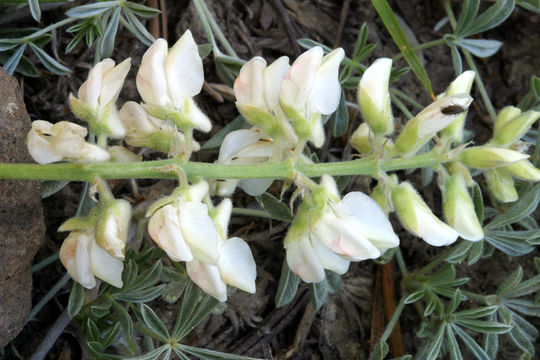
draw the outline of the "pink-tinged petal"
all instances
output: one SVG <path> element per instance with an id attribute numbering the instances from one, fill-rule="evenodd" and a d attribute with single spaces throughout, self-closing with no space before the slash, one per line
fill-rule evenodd
<path id="1" fill-rule="evenodd" d="M 289 58 L 286 56 L 282 56 L 276 60 L 263 71 L 264 93 L 264 97 L 267 107 L 275 112 L 279 107 L 279 92 L 280 94 L 282 80 L 283 78 L 290 68 L 289 62 Z"/>
<path id="2" fill-rule="evenodd" d="M 228 284 L 250 293 L 255 293 L 256 288 L 255 284 L 256 274 L 256 265 L 249 247 L 245 241 L 237 237 L 235 237 L 227 240 L 221 249 L 221 253 L 218 263 L 218 267 L 223 281 Z"/>
<path id="3" fill-rule="evenodd" d="M 399 245 L 399 239 L 394 232 L 391 224 L 381 207 L 374 200 L 364 193 L 358 192 L 352 192 L 345 195 L 341 202 L 343 213 L 337 213 L 345 219 L 355 222 L 358 227 L 364 236 L 372 242 L 378 249 L 386 249 L 395 247 Z"/>
<path id="4" fill-rule="evenodd" d="M 183 108 L 183 101 L 198 94 L 202 88 L 204 80 L 204 74 L 202 60 L 199 55 L 197 46 L 190 31 L 188 29 L 170 50 L 165 62 L 166 78 L 170 97 L 174 104 L 179 108 Z"/>
<path id="5" fill-rule="evenodd" d="M 330 270 L 339 274 L 344 274 L 349 269 L 350 261 L 343 258 L 339 256 L 328 248 L 324 243 L 317 238 L 318 237 L 312 236 L 311 241 L 313 248 L 317 254 L 324 268 Z"/>
<path id="6" fill-rule="evenodd" d="M 81 86 L 78 92 L 78 99 L 86 103 L 94 109 L 99 109 L 99 98 L 102 91 L 103 83 L 103 77 L 105 73 L 113 68 L 115 63 L 112 59 L 107 58 L 96 64 L 89 72 L 88 78 Z"/>
<path id="7" fill-rule="evenodd" d="M 165 251 L 172 260 L 177 261 L 189 261 L 193 260 L 193 255 L 188 245 L 183 238 L 180 228 L 178 214 L 177 210 L 171 205 L 166 205 L 154 213 L 149 222 L 148 227 L 148 231 L 151 237 L 156 243 L 161 248 Z"/>
<path id="8" fill-rule="evenodd" d="M 218 159 L 218 163 L 224 163 L 229 162 L 232 158 L 236 156 L 239 151 L 256 143 L 263 137 L 263 133 L 259 131 L 255 131 L 251 129 L 245 129 L 237 130 L 233 131 L 226 135 L 221 145 Z"/>
<path id="9" fill-rule="evenodd" d="M 90 248 L 91 268 L 94 275 L 104 281 L 118 288 L 122 288 L 123 284 L 122 279 L 122 274 L 124 266 L 123 262 L 117 259 L 112 256 L 94 241 L 90 242 Z"/>
<path id="10" fill-rule="evenodd" d="M 73 231 L 69 235 L 64 241 L 59 253 L 59 257 L 62 263 L 72 278 L 86 288 L 91 289 L 96 285 L 95 279 L 90 268 L 90 259 L 88 250 L 88 246 L 91 236 L 88 236 L 81 232 Z"/>
<path id="11" fill-rule="evenodd" d="M 293 108 L 299 110 L 303 110 L 314 85 L 316 71 L 321 62 L 324 53 L 321 47 L 316 46 L 305 52 L 297 58 L 283 78 L 280 93 L 280 101 Z"/>
<path id="12" fill-rule="evenodd" d="M 362 234 L 357 226 L 352 222 L 343 220 L 327 212 L 315 225 L 313 229 L 313 235 L 315 236 L 334 252 L 337 254 L 351 259 L 357 261 L 376 258 L 381 255 L 379 250 L 366 238 Z"/>
<path id="13" fill-rule="evenodd" d="M 243 65 L 237 78 L 234 84 L 234 92 L 238 104 L 245 104 L 260 108 L 265 109 L 266 105 L 264 99 L 264 88 L 265 84 L 263 78 L 263 72 L 266 66 L 266 61 L 261 57 L 255 57 Z M 277 81 L 277 79 L 273 79 L 272 81 Z"/>
<path id="14" fill-rule="evenodd" d="M 217 264 L 219 256 L 219 250 L 220 242 L 217 228 L 213 220 L 208 214 L 208 208 L 205 204 L 190 202 L 182 202 L 179 207 L 180 217 L 180 229 L 194 256 L 196 258 L 208 264 Z"/>
<path id="15" fill-rule="evenodd" d="M 308 283 L 319 282 L 323 281 L 325 277 L 325 274 L 323 266 L 317 254 L 313 248 L 307 235 L 290 242 L 286 247 L 286 256 L 288 265 L 292 272 L 299 276 L 304 281 Z"/>
<path id="16" fill-rule="evenodd" d="M 102 81 L 101 94 L 100 92 L 99 101 L 100 107 L 104 107 L 111 101 L 116 101 L 124 83 L 124 81 L 130 69 L 131 65 L 131 58 L 128 58 L 116 66 L 104 73 Z"/>
<path id="17" fill-rule="evenodd" d="M 163 39 L 159 39 L 144 53 L 142 60 L 136 79 L 136 85 L 140 95 L 145 103 L 154 105 L 163 106 L 167 105 L 171 100 L 168 95 L 167 87 L 167 83 L 165 71 L 165 63 L 168 52 L 168 48 L 167 41 Z"/>
<path id="18" fill-rule="evenodd" d="M 308 113 L 332 114 L 337 108 L 341 94 L 341 86 L 338 79 L 340 62 L 344 59 L 344 51 L 342 48 L 338 48 L 323 57 L 321 64 L 317 69 L 313 86 L 308 105 Z"/>
<path id="19" fill-rule="evenodd" d="M 227 292 L 226 285 L 221 278 L 219 270 L 217 266 L 206 264 L 203 262 L 195 259 L 186 264 L 186 269 L 189 276 L 194 283 L 198 285 L 201 289 L 221 302 L 225 302 L 227 299 Z"/>

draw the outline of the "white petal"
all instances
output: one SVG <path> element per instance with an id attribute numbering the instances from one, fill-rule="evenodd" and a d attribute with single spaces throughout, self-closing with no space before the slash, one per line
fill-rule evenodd
<path id="1" fill-rule="evenodd" d="M 165 63 L 166 75 L 170 98 L 177 107 L 182 108 L 184 99 L 192 97 L 198 94 L 202 88 L 204 80 L 204 74 L 202 60 L 199 55 L 197 46 L 190 31 L 188 29 L 170 50 Z"/>
<path id="2" fill-rule="evenodd" d="M 263 74 L 264 88 L 264 97 L 267 107 L 276 112 L 279 108 L 279 95 L 281 87 L 282 80 L 285 75 L 290 68 L 289 62 L 289 58 L 286 56 L 282 56 L 276 60 L 264 70 Z"/>
<path id="3" fill-rule="evenodd" d="M 441 110 L 450 106 L 458 106 L 462 108 L 467 109 L 473 100 L 472 97 L 467 94 L 458 94 L 445 97 L 432 103 L 419 113 L 415 117 L 419 123 L 418 128 L 418 137 L 423 138 L 434 135 L 436 133 L 449 125 L 458 118 L 458 114 L 444 114 Z"/>
<path id="4" fill-rule="evenodd" d="M 162 39 L 158 39 L 144 54 L 142 60 L 136 79 L 137 88 L 144 102 L 150 104 L 161 106 L 167 105 L 170 101 L 168 96 L 166 75 L 165 72 L 165 63 L 168 51 L 168 46 L 166 40 Z"/>
<path id="5" fill-rule="evenodd" d="M 102 80 L 102 84 L 101 93 L 99 97 L 99 102 L 101 108 L 107 104 L 112 101 L 116 101 L 124 83 L 124 81 L 130 69 L 131 65 L 131 58 L 128 58 L 110 70 L 105 72 Z"/>
<path id="6" fill-rule="evenodd" d="M 193 282 L 197 284 L 200 288 L 208 294 L 223 302 L 227 300 L 226 284 L 222 280 L 217 266 L 206 264 L 196 259 L 186 264 L 186 269 L 189 276 Z"/>
<path id="7" fill-rule="evenodd" d="M 337 254 L 351 259 L 357 261 L 376 258 L 381 255 L 379 250 L 366 238 L 362 234 L 359 227 L 353 222 L 340 219 L 331 214 L 327 213 L 314 225 L 313 234 L 328 247 Z"/>
<path id="8" fill-rule="evenodd" d="M 362 233 L 368 239 L 379 249 L 386 249 L 395 247 L 399 245 L 399 239 L 393 230 L 392 225 L 379 205 L 371 198 L 365 194 L 360 192 L 350 192 L 343 197 L 342 201 L 343 217 L 355 222 Z"/>
<path id="9" fill-rule="evenodd" d="M 221 237 L 224 242 L 227 238 L 227 232 L 228 226 L 232 211 L 232 202 L 230 198 L 224 198 L 216 208 L 213 217 L 214 221 L 218 228 L 221 233 Z"/>
<path id="10" fill-rule="evenodd" d="M 91 269 L 95 276 L 108 283 L 118 288 L 122 288 L 123 284 L 121 276 L 123 271 L 123 262 L 115 258 L 108 253 L 93 240 L 90 244 Z"/>
<path id="11" fill-rule="evenodd" d="M 304 108 L 309 95 L 313 88 L 316 70 L 320 64 L 324 52 L 321 47 L 316 46 L 303 53 L 298 57 L 284 77 L 282 83 L 280 91 L 280 101 L 296 109 L 300 110 Z"/>
<path id="12" fill-rule="evenodd" d="M 234 192 L 240 180 L 236 179 L 228 179 L 224 180 L 222 179 L 216 182 L 216 189 L 217 195 L 222 196 L 231 196 Z"/>
<path id="13" fill-rule="evenodd" d="M 110 160 L 110 154 L 105 150 L 94 144 L 85 143 L 81 148 L 80 153 L 76 160 L 78 162 L 105 162 Z"/>
<path id="14" fill-rule="evenodd" d="M 242 129 L 233 131 L 226 135 L 221 145 L 218 159 L 218 163 L 224 163 L 228 162 L 232 158 L 237 155 L 238 152 L 245 148 L 258 142 L 261 137 L 261 133 L 255 131 L 251 129 Z"/>
<path id="15" fill-rule="evenodd" d="M 288 265 L 292 272 L 299 276 L 304 281 L 308 283 L 319 282 L 323 281 L 325 277 L 324 268 L 317 254 L 313 248 L 308 237 L 304 236 L 291 242 L 286 247 L 286 256 Z"/>
<path id="16" fill-rule="evenodd" d="M 256 265 L 249 247 L 245 241 L 237 237 L 235 237 L 227 240 L 221 249 L 221 253 L 218 263 L 218 267 L 223 281 L 228 284 L 250 293 L 255 293 L 256 288 L 255 284 L 256 274 Z"/>
<path id="17" fill-rule="evenodd" d="M 418 222 L 418 235 L 429 244 L 433 246 L 443 246 L 451 244 L 457 240 L 458 234 L 456 231 L 433 215 L 430 210 L 419 206 L 415 206 L 416 218 Z"/>
<path id="18" fill-rule="evenodd" d="M 191 123 L 193 127 L 201 131 L 206 132 L 210 131 L 212 127 L 211 121 L 200 109 L 196 104 L 192 98 L 189 98 L 184 101 L 184 105 L 187 105 L 187 111 L 183 114 Z"/>
<path id="19" fill-rule="evenodd" d="M 194 202 L 201 202 L 206 195 L 208 194 L 209 190 L 209 186 L 208 182 L 202 180 L 197 183 L 189 187 L 187 191 L 186 197 L 187 201 Z"/>
<path id="20" fill-rule="evenodd" d="M 194 257 L 208 264 L 217 264 L 219 256 L 218 248 L 219 244 L 219 235 L 215 223 L 208 214 L 208 208 L 205 204 L 190 202 L 182 202 L 180 205 L 180 228 L 185 239 L 190 247 Z"/>
<path id="21" fill-rule="evenodd" d="M 244 179 L 239 182 L 238 186 L 248 194 L 252 196 L 257 196 L 261 195 L 270 187 L 274 180 L 275 179 L 262 178 L 264 179 Z"/>
<path id="22" fill-rule="evenodd" d="M 160 129 L 150 120 L 149 116 L 143 108 L 138 103 L 131 101 L 127 101 L 122 107 L 119 112 L 119 116 L 122 122 L 127 130 L 128 136 L 135 133 L 150 134 Z"/>
<path id="23" fill-rule="evenodd" d="M 114 67 L 115 62 L 111 59 L 107 58 L 96 64 L 89 72 L 87 80 L 83 83 L 79 89 L 78 94 L 78 98 L 89 105 L 94 109 L 98 109 L 99 105 L 99 97 L 102 91 L 103 75 L 108 71 Z"/>
<path id="24" fill-rule="evenodd" d="M 189 247 L 183 237 L 180 228 L 178 214 L 177 210 L 171 205 L 166 205 L 154 213 L 149 222 L 148 227 L 148 231 L 151 237 L 168 255 L 172 259 L 176 261 L 189 261 L 193 260 L 193 256 Z"/>
<path id="25" fill-rule="evenodd" d="M 238 104 L 247 104 L 262 109 L 266 108 L 264 97 L 264 88 L 265 84 L 263 78 L 263 72 L 266 66 L 266 61 L 261 57 L 255 57 L 243 65 L 237 78 L 234 83 L 234 92 Z M 278 79 L 272 79 L 275 83 Z"/>
<path id="26" fill-rule="evenodd" d="M 91 289 L 96 285 L 95 279 L 90 268 L 90 259 L 88 249 L 88 244 L 92 237 L 77 231 L 72 231 L 64 241 L 59 253 L 59 257 L 62 263 L 72 278 L 86 288 Z"/>
<path id="27" fill-rule="evenodd" d="M 311 239 L 311 241 L 313 248 L 317 254 L 324 268 L 330 270 L 339 274 L 343 274 L 347 271 L 349 267 L 350 261 L 343 258 L 339 256 L 328 248 L 324 243 L 320 241 L 317 237 L 313 236 Z"/>
<path id="28" fill-rule="evenodd" d="M 389 81 L 392 65 L 392 60 L 388 58 L 379 58 L 371 66 L 367 68 L 362 77 L 360 82 L 359 91 L 363 91 L 367 92 L 377 108 L 378 108 L 379 112 L 383 112 L 386 105 L 386 102 L 389 95 L 388 90 Z"/>
<path id="29" fill-rule="evenodd" d="M 327 115 L 333 113 L 337 108 L 341 94 L 341 86 L 338 79 L 339 68 L 340 64 L 344 57 L 344 51 L 342 48 L 338 48 L 323 57 L 321 65 L 317 69 L 313 86 L 308 105 L 309 109 L 308 112 L 313 113 L 315 112 Z"/>
<path id="30" fill-rule="evenodd" d="M 63 156 L 55 151 L 49 141 L 52 136 L 44 136 L 44 135 L 49 135 L 53 124 L 42 120 L 37 120 L 32 123 L 32 127 L 27 135 L 26 142 L 27 147 L 30 154 L 35 161 L 40 164 L 46 164 L 62 160 Z"/>

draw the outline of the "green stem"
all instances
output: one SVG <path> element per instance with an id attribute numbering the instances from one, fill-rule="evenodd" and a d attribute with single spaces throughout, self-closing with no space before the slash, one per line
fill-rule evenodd
<path id="1" fill-rule="evenodd" d="M 413 99 L 405 93 L 400 90 L 391 87 L 390 91 L 393 95 L 394 94 L 401 99 L 407 102 L 414 107 L 419 110 L 423 110 L 425 106 L 424 106 Z"/>
<path id="2" fill-rule="evenodd" d="M 202 8 L 205 13 L 206 17 L 213 32 L 216 37 L 221 44 L 225 49 L 228 55 L 237 58 L 239 58 L 232 46 L 226 37 L 210 12 L 204 0 L 196 0 L 201 3 Z"/>
<path id="3" fill-rule="evenodd" d="M 384 342 L 389 338 L 395 326 L 399 320 L 401 314 L 406 304 L 405 303 L 406 296 L 403 296 L 400 300 L 397 306 L 380 339 L 379 338 L 379 343 Z"/>
<path id="4" fill-rule="evenodd" d="M 198 177 L 208 179 L 240 179 L 269 178 L 294 180 L 295 173 L 299 172 L 308 177 L 318 177 L 324 174 L 333 176 L 352 175 L 370 175 L 375 177 L 380 171 L 393 171 L 413 168 L 434 167 L 447 160 L 445 156 L 434 152 L 430 152 L 408 158 L 394 158 L 384 161 L 367 158 L 340 162 L 313 164 L 293 164 L 292 160 L 276 163 L 272 162 L 259 164 L 245 165 L 228 165 L 194 162 L 183 163 L 176 159 L 140 162 L 120 163 L 109 162 L 103 163 L 89 163 L 83 164 L 65 163 L 41 165 L 35 164 L 22 164 L 0 163 L 0 179 L 38 180 L 39 181 L 50 180 L 93 181 L 96 176 L 102 179 L 127 179 L 134 178 L 177 179 L 177 174 L 168 172 L 163 172 L 160 168 L 176 166 L 184 171 L 189 178 Z"/>
<path id="5" fill-rule="evenodd" d="M 395 254 L 396 260 L 397 262 L 403 277 L 404 278 L 408 277 L 408 272 L 406 264 L 405 264 L 403 256 L 399 247 L 398 246 Z"/>
<path id="6" fill-rule="evenodd" d="M 34 307 L 31 311 L 26 322 L 30 322 L 39 311 L 57 294 L 60 289 L 64 287 L 71 278 L 67 272 L 47 293 Z"/>
<path id="7" fill-rule="evenodd" d="M 445 43 L 444 39 L 436 39 L 416 46 L 411 48 L 414 52 L 419 51 L 427 49 L 433 47 L 442 45 Z M 398 54 L 392 58 L 392 61 L 395 62 L 400 59 L 404 56 L 403 53 Z"/>
<path id="8" fill-rule="evenodd" d="M 396 94 L 392 93 L 390 93 L 390 95 L 392 102 L 393 103 L 398 107 L 405 116 L 409 119 L 413 118 L 413 116 L 412 114 L 399 98 Z"/>
<path id="9" fill-rule="evenodd" d="M 452 27 L 454 30 L 457 24 L 457 23 L 449 0 L 444 0 L 444 5 L 445 11 L 449 19 L 451 27 Z"/>
<path id="10" fill-rule="evenodd" d="M 40 270 L 54 262 L 59 258 L 59 252 L 57 252 L 52 255 L 48 257 L 36 264 L 32 266 L 32 270 L 31 268 L 32 273 L 36 272 Z"/>
<path id="11" fill-rule="evenodd" d="M 475 82 L 480 93 L 483 101 L 490 116 L 493 122 L 495 122 L 497 115 L 493 105 L 486 90 L 477 68 L 473 59 L 470 53 L 466 49 L 461 49 L 464 55 L 469 66 L 476 74 L 475 78 Z"/>

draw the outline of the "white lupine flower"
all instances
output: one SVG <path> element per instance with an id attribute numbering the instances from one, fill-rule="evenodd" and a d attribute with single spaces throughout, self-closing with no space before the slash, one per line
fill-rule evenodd
<path id="1" fill-rule="evenodd" d="M 249 293 L 255 293 L 256 266 L 250 249 L 246 242 L 240 238 L 236 237 L 227 239 L 227 228 L 232 208 L 232 202 L 227 197 L 219 204 L 214 215 L 214 220 L 219 232 L 220 241 L 218 245 L 219 257 L 217 265 L 208 264 L 196 258 L 186 264 L 186 268 L 187 272 L 191 279 L 207 293 L 222 302 L 227 300 L 226 284 L 236 287 Z"/>
<path id="2" fill-rule="evenodd" d="M 217 227 L 208 213 L 208 206 L 201 202 L 209 190 L 207 182 L 202 181 L 185 189 L 173 200 L 153 213 L 148 226 L 148 231 L 153 240 L 166 252 L 170 258 L 176 261 L 191 261 L 196 258 L 206 263 L 216 265 L 219 257 L 218 247 L 219 243 L 219 237 Z"/>
<path id="3" fill-rule="evenodd" d="M 225 137 L 220 148 L 217 164 L 232 164 L 243 165 L 264 163 L 273 157 L 275 152 L 274 143 L 264 132 L 254 127 L 250 129 L 244 129 L 233 131 Z M 224 196 L 232 195 L 237 185 L 247 193 L 253 196 L 261 195 L 272 184 L 273 179 L 229 179 L 217 182 L 217 194 Z"/>
<path id="4" fill-rule="evenodd" d="M 38 164 L 46 164 L 64 160 L 64 161 L 81 162 L 104 162 L 109 160 L 110 156 L 108 152 L 96 145 L 87 143 L 84 139 L 87 134 L 86 128 L 70 122 L 62 121 L 54 124 L 41 120 L 37 120 L 32 123 L 32 127 L 26 138 L 26 143 L 30 154 Z"/>
<path id="5" fill-rule="evenodd" d="M 202 181 L 181 191 L 179 196 L 172 202 L 160 208 L 153 213 L 149 223 L 148 230 L 151 237 L 168 255 L 173 261 L 187 261 L 186 270 L 191 279 L 206 292 L 221 301 L 225 301 L 227 296 L 226 289 L 227 284 L 234 286 L 247 292 L 255 293 L 256 266 L 248 245 L 241 239 L 236 237 L 227 239 L 227 228 L 232 208 L 231 199 L 224 199 L 220 205 L 210 212 L 206 204 L 200 202 L 208 192 L 208 184 Z"/>
<path id="6" fill-rule="evenodd" d="M 409 120 L 395 141 L 395 149 L 401 153 L 409 153 L 416 152 L 423 145 L 439 132 L 448 126 L 454 121 L 458 119 L 460 114 L 467 110 L 472 101 L 472 97 L 467 94 L 457 94 L 444 97 L 432 103 L 424 109 L 413 118 Z"/>
<path id="7" fill-rule="evenodd" d="M 443 194 L 443 213 L 448 224 L 454 228 L 462 238 L 471 241 L 478 241 L 484 239 L 484 234 L 479 220 L 476 214 L 473 202 L 469 194 L 464 176 L 459 172 L 445 178 L 445 184 Z"/>
<path id="8" fill-rule="evenodd" d="M 388 88 L 392 64 L 392 60 L 387 58 L 379 58 L 371 66 L 366 69 L 359 83 L 358 90 L 358 102 L 364 118 L 370 128 L 375 134 L 384 135 L 391 133 L 394 131 L 393 117 L 390 104 L 390 96 Z"/>
<path id="9" fill-rule="evenodd" d="M 95 236 L 97 243 L 111 255 L 118 259 L 123 260 L 125 256 L 125 250 L 128 233 L 128 229 L 131 216 L 131 206 L 128 201 L 120 199 L 103 201 L 94 208 L 99 215 L 95 227 Z"/>
<path id="10" fill-rule="evenodd" d="M 87 79 L 80 87 L 78 93 L 77 98 L 70 94 L 69 100 L 74 114 L 88 123 L 91 130 L 98 135 L 106 135 L 114 139 L 121 139 L 125 134 L 125 130 L 118 116 L 116 102 L 126 77 L 131 65 L 131 59 L 129 58 L 115 66 L 115 62 L 111 59 L 107 58 L 95 65 L 90 71 Z"/>
<path id="11" fill-rule="evenodd" d="M 201 91 L 204 80 L 202 60 L 199 55 L 197 45 L 188 29 L 169 51 L 166 39 L 157 39 L 144 55 L 136 79 L 137 88 L 144 102 L 143 106 L 152 115 L 160 119 L 173 121 L 180 130 L 195 128 L 205 132 L 210 131 L 211 127 L 210 121 L 194 102 L 193 97 Z"/>
<path id="12" fill-rule="evenodd" d="M 335 111 L 339 103 L 341 89 L 338 77 L 339 66 L 344 56 L 343 48 L 336 49 L 323 57 L 324 52 L 321 47 L 316 46 L 305 52 L 297 58 L 283 78 L 279 96 L 280 103 L 287 117 L 291 119 L 296 134 L 300 139 L 309 140 L 318 148 L 324 143 L 324 131 L 320 115 L 328 115 Z"/>
<path id="13" fill-rule="evenodd" d="M 63 243 L 59 253 L 60 260 L 72 278 L 86 288 L 91 289 L 96 285 L 95 276 L 106 282 L 118 288 L 122 288 L 123 284 L 121 276 L 123 269 L 123 262 L 115 258 L 97 244 L 93 232 L 72 231 Z"/>
<path id="14" fill-rule="evenodd" d="M 403 182 L 395 187 L 392 191 L 392 197 L 396 211 L 402 224 L 408 231 L 421 238 L 429 244 L 435 246 L 443 246 L 451 244 L 457 240 L 458 234 L 454 229 L 437 218 L 414 189 L 411 184 L 407 182 Z"/>
<path id="15" fill-rule="evenodd" d="M 476 75 L 475 71 L 469 70 L 459 75 L 455 80 L 451 82 L 446 91 L 437 97 L 440 98 L 447 96 L 464 93 L 469 95 Z M 463 140 L 463 130 L 467 111 L 464 111 L 449 125 L 441 131 L 442 136 L 450 139 L 455 142 L 461 143 Z"/>
<path id="16" fill-rule="evenodd" d="M 130 145 L 135 146 L 146 146 L 162 152 L 170 153 L 174 148 L 182 149 L 185 144 L 185 137 L 181 132 L 177 131 L 172 123 L 166 122 L 156 118 L 147 113 L 142 106 L 135 102 L 129 101 L 124 104 L 119 112 L 120 118 L 126 128 L 126 135 L 124 140 Z M 200 149 L 199 144 L 193 140 L 191 148 L 195 151 Z"/>
<path id="17" fill-rule="evenodd" d="M 268 66 L 266 66 L 266 61 L 260 57 L 255 57 L 243 65 L 237 78 L 234 84 L 234 92 L 237 100 L 236 103 L 237 107 L 244 117 L 251 123 L 259 127 L 273 137 L 283 136 L 292 143 L 296 143 L 297 139 L 291 125 L 285 117 L 279 103 L 279 96 L 282 80 L 284 76 L 290 67 L 288 57 L 284 56 L 278 59 Z"/>
<path id="18" fill-rule="evenodd" d="M 394 232 L 391 225 L 384 212 L 376 202 L 368 196 L 360 192 L 350 192 L 340 200 L 335 183 L 332 178 L 325 175 L 320 182 L 324 189 L 324 195 L 320 198 L 327 203 L 322 208 L 315 204 L 323 213 L 318 214 L 309 206 L 300 209 L 296 219 L 288 233 L 285 243 L 289 268 L 306 282 L 320 282 L 325 278 L 324 268 L 342 274 L 348 270 L 349 262 L 377 258 L 388 249 L 399 245 L 399 239 Z M 319 196 L 314 194 L 314 198 Z"/>

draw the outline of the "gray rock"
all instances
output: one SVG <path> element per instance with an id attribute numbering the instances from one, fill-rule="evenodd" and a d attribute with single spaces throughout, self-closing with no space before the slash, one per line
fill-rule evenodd
<path id="1" fill-rule="evenodd" d="M 45 229 L 41 199 L 41 188 L 39 182 L 0 180 L 0 252 L 1 256 L 0 271 L 0 347 L 4 346 L 18 334 L 26 322 L 31 306 L 32 275 L 31 270 L 32 260 L 40 245 Z M 25 138 L 31 126 L 31 121 L 23 101 L 23 94 L 15 78 L 9 76 L 0 67 L 0 163 L 29 163 L 33 161 L 28 153 L 25 143 Z"/>

